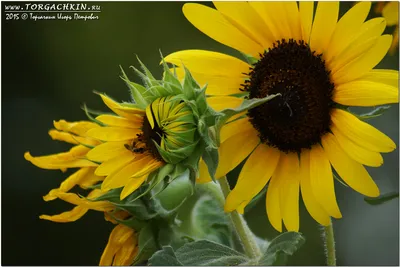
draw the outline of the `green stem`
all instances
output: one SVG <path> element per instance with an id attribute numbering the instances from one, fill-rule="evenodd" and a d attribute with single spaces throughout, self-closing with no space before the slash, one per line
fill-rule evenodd
<path id="1" fill-rule="evenodd" d="M 323 228 L 324 232 L 324 238 L 325 248 L 327 259 L 327 265 L 330 266 L 336 266 L 335 244 L 333 227 L 332 222 L 331 220 L 330 223 L 328 226 L 324 226 Z"/>
<path id="2" fill-rule="evenodd" d="M 245 252 L 249 257 L 253 259 L 257 258 L 261 256 L 261 252 L 257 244 L 253 234 L 247 225 L 246 221 L 244 219 L 241 214 L 240 214 L 235 210 L 230 213 L 230 217 L 233 225 L 241 241 L 244 248 Z M 218 179 L 220 186 L 225 198 L 226 199 L 231 190 L 226 176 Z"/>

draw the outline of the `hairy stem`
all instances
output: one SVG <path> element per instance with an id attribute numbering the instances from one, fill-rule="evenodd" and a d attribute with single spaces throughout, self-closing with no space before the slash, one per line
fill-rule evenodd
<path id="1" fill-rule="evenodd" d="M 253 259 L 258 258 L 261 254 L 260 250 L 257 244 L 253 234 L 247 225 L 246 221 L 244 219 L 241 214 L 240 214 L 235 210 L 230 213 L 230 218 L 235 230 L 237 233 L 244 248 L 245 252 L 249 257 Z M 218 181 L 220 185 L 222 191 L 225 198 L 226 199 L 231 190 L 226 176 L 219 179 Z"/>
<path id="2" fill-rule="evenodd" d="M 330 223 L 328 226 L 324 226 L 323 228 L 324 234 L 324 241 L 325 249 L 327 260 L 327 265 L 330 266 L 336 266 L 335 244 L 333 227 L 332 222 L 330 219 Z"/>

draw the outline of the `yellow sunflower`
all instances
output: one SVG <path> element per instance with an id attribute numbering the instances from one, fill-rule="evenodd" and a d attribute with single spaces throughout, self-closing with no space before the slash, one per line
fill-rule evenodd
<path id="1" fill-rule="evenodd" d="M 99 263 L 99 266 L 129 266 L 133 264 L 134 260 L 138 253 L 138 245 L 137 232 L 133 229 L 122 224 L 118 224 L 115 220 L 106 214 L 105 219 L 117 225 L 114 228 L 110 234 L 108 242 L 104 250 Z M 124 212 L 120 212 L 119 214 L 114 214 L 114 216 L 121 220 L 126 218 L 128 214 Z"/>
<path id="2" fill-rule="evenodd" d="M 375 10 L 374 8 L 375 13 L 380 14 L 386 19 L 387 26 L 395 26 L 393 33 L 393 40 L 390 48 L 389 51 L 390 54 L 394 54 L 398 49 L 399 39 L 399 2 L 397 1 L 393 1 L 389 2 L 378 2 L 376 5 Z"/>
<path id="3" fill-rule="evenodd" d="M 178 74 L 182 75 L 182 64 L 190 69 L 195 79 L 202 84 L 208 83 L 206 94 L 217 98 L 244 95 L 251 99 L 278 93 L 282 95 L 251 110 L 244 116 L 225 125 L 221 133 L 220 159 L 216 177 L 222 177 L 247 158 L 235 187 L 226 199 L 225 210 L 243 212 L 244 207 L 269 183 L 266 195 L 266 211 L 273 228 L 282 232 L 282 221 L 288 231 L 299 231 L 299 197 L 300 193 L 311 216 L 322 225 L 328 225 L 331 217 L 342 218 L 336 199 L 332 166 L 346 184 L 366 196 L 377 197 L 380 191 L 363 165 L 375 167 L 384 164 L 380 153 L 394 151 L 396 144 L 387 136 L 348 111 L 345 106 L 372 106 L 398 102 L 398 70 L 373 69 L 387 53 L 392 41 L 392 35 L 382 35 L 386 25 L 385 18 L 376 18 L 366 21 L 371 5 L 370 1 L 357 4 L 338 20 L 339 2 L 319 2 L 314 15 L 314 2 L 214 2 L 216 9 L 193 3 L 185 4 L 183 8 L 184 15 L 196 28 L 215 40 L 242 52 L 247 62 L 242 61 L 234 57 L 210 51 L 196 50 L 179 51 L 166 57 L 166 61 L 178 66 Z M 200 181 L 207 181 L 209 178 L 203 163 L 200 167 Z"/>
<path id="4" fill-rule="evenodd" d="M 117 188 L 124 187 L 120 196 L 122 200 L 134 191 L 148 178 L 149 174 L 161 167 L 166 163 L 175 163 L 184 158 L 194 149 L 196 127 L 193 121 L 193 116 L 187 105 L 179 100 L 175 100 L 170 97 L 162 97 L 158 98 L 144 109 L 135 108 L 118 103 L 104 95 L 100 94 L 103 101 L 116 115 L 107 114 L 99 115 L 95 119 L 99 124 L 85 121 L 70 123 L 63 120 L 54 123 L 56 129 L 49 132 L 53 139 L 65 141 L 76 145 L 68 152 L 48 156 L 32 157 L 29 152 L 25 153 L 25 158 L 40 168 L 51 169 L 82 168 L 69 177 L 62 188 L 64 193 L 73 187 L 70 181 L 80 180 L 84 181 L 88 179 L 93 182 L 102 180 L 101 189 L 104 192 Z M 176 148 L 184 147 L 188 144 L 185 151 L 179 151 L 171 156 L 168 152 L 176 152 Z M 161 155 L 159 151 L 166 153 Z"/>

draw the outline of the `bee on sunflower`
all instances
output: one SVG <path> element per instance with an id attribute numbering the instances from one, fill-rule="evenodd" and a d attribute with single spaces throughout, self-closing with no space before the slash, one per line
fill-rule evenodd
<path id="1" fill-rule="evenodd" d="M 373 69 L 384 58 L 392 43 L 392 35 L 382 34 L 386 26 L 385 18 L 375 18 L 365 22 L 371 7 L 371 2 L 359 2 L 339 19 L 339 2 L 319 2 L 314 13 L 314 2 L 214 2 L 216 9 L 193 3 L 184 4 L 183 14 L 196 28 L 215 40 L 241 52 L 245 61 L 221 53 L 199 50 L 186 50 L 169 54 L 165 60 L 176 65 L 178 75 L 183 75 L 182 65 L 188 67 L 199 84 L 208 83 L 206 94 L 217 97 L 244 97 L 255 99 L 279 93 L 277 97 L 248 111 L 246 115 L 228 123 L 222 128 L 219 152 L 219 164 L 215 177 L 220 178 L 245 161 L 235 186 L 226 199 L 225 210 L 243 212 L 245 206 L 269 183 L 266 195 L 266 212 L 273 227 L 278 231 L 282 232 L 282 221 L 288 231 L 299 231 L 299 202 L 300 192 L 308 211 L 315 220 L 325 226 L 331 225 L 330 217 L 342 218 L 335 196 L 333 167 L 342 180 L 359 193 L 372 197 L 380 196 L 379 189 L 363 165 L 377 167 L 384 163 L 381 154 L 393 151 L 397 146 L 390 138 L 349 111 L 347 107 L 356 106 L 367 107 L 398 102 L 398 70 Z M 205 168 L 200 167 L 199 182 L 211 181 Z"/>

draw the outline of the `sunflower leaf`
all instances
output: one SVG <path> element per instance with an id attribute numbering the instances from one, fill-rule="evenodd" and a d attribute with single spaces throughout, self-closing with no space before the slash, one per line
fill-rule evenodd
<path id="1" fill-rule="evenodd" d="M 158 215 L 165 217 L 170 217 L 176 214 L 177 209 L 184 203 L 186 199 L 192 195 L 194 191 L 191 181 L 189 179 L 189 172 L 188 170 L 181 175 L 170 182 L 167 187 L 164 188 L 154 196 L 152 198 L 154 201 L 154 208 Z"/>
<path id="2" fill-rule="evenodd" d="M 279 94 L 270 95 L 263 98 L 244 99 L 242 103 L 239 107 L 232 109 L 234 108 L 231 108 L 225 109 L 219 112 L 223 114 L 223 116 L 219 117 L 217 117 L 217 121 L 215 127 L 215 131 L 217 139 L 217 141 L 216 139 L 218 146 L 220 142 L 219 138 L 220 134 L 220 130 L 227 120 L 233 116 L 258 106 L 273 99 L 273 98 L 281 96 L 281 94 L 277 93 Z"/>
<path id="3" fill-rule="evenodd" d="M 146 224 L 145 221 L 139 219 L 135 217 L 131 217 L 131 218 L 125 220 L 121 220 L 117 218 L 110 213 L 107 214 L 119 223 L 127 226 L 138 231 L 143 228 Z"/>
<path id="4" fill-rule="evenodd" d="M 138 240 L 138 244 L 139 250 L 134 260 L 133 265 L 136 265 L 150 258 L 152 254 L 157 251 L 157 246 L 156 242 L 152 228 L 150 224 L 147 224 L 144 228 L 140 230 Z"/>
<path id="5" fill-rule="evenodd" d="M 159 85 L 161 84 L 157 81 L 149 70 L 142 62 L 139 58 L 140 57 L 136 56 L 138 61 L 141 66 L 141 67 L 145 74 L 144 76 L 146 77 L 145 80 L 145 81 L 148 85 L 149 86 L 154 86 Z"/>
<path id="6" fill-rule="evenodd" d="M 383 194 L 380 196 L 375 198 L 369 197 L 365 197 L 364 199 L 368 204 L 373 205 L 379 205 L 391 200 L 399 197 L 399 193 L 397 192 L 391 192 L 389 193 Z"/>
<path id="7" fill-rule="evenodd" d="M 120 66 L 122 73 L 121 79 L 126 83 L 130 90 L 132 99 L 136 103 L 143 109 L 149 104 L 143 96 L 143 94 L 146 90 L 146 88 L 140 85 L 130 81 L 123 69 L 122 66 Z"/>
<path id="8" fill-rule="evenodd" d="M 209 194 L 202 194 L 200 198 L 196 202 L 192 209 L 190 220 L 192 227 L 191 229 L 196 232 L 196 237 L 220 243 L 227 246 L 231 246 L 233 241 L 232 238 L 232 231 L 231 226 L 228 215 L 223 211 L 223 207 L 219 201 L 216 201 L 214 197 Z"/>
<path id="9" fill-rule="evenodd" d="M 216 182 L 215 174 L 218 166 L 219 158 L 218 149 L 217 149 L 210 147 L 206 147 L 202 156 L 203 161 L 206 163 L 210 176 L 215 184 Z"/>
<path id="10" fill-rule="evenodd" d="M 283 265 L 285 265 L 288 257 L 294 254 L 304 243 L 305 239 L 301 233 L 295 232 L 287 232 L 282 234 L 281 234 L 272 240 L 265 252 L 258 261 L 257 265 L 260 266 Z"/>
<path id="11" fill-rule="evenodd" d="M 245 255 L 228 247 L 211 241 L 205 240 L 201 240 L 186 244 L 177 250 L 175 254 L 178 261 L 184 265 L 191 266 L 236 266 L 248 262 L 249 260 Z"/>
<path id="12" fill-rule="evenodd" d="M 175 66 L 173 67 L 174 71 L 174 73 L 173 74 L 165 61 L 160 49 L 160 55 L 162 60 L 163 68 L 164 68 L 163 79 L 164 85 L 166 85 L 176 94 L 182 93 L 182 87 L 179 80 L 176 75 Z"/>
<path id="13" fill-rule="evenodd" d="M 84 111 L 87 117 L 92 121 L 100 125 L 101 126 L 105 126 L 105 124 L 98 120 L 93 117 L 90 113 L 91 113 L 89 109 L 87 108 L 86 104 L 83 104 L 82 108 Z"/>
<path id="14" fill-rule="evenodd" d="M 163 249 L 158 251 L 152 255 L 148 262 L 148 265 L 153 266 L 183 266 L 183 264 L 177 259 L 174 251 L 172 247 L 170 246 L 164 246 L 161 248 Z"/>
<path id="15" fill-rule="evenodd" d="M 194 95 L 195 89 L 201 88 L 200 87 L 194 79 L 191 74 L 189 70 L 183 65 L 184 71 L 185 71 L 185 75 L 183 83 L 183 92 L 185 96 L 189 99 L 194 99 Z"/>

